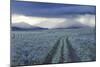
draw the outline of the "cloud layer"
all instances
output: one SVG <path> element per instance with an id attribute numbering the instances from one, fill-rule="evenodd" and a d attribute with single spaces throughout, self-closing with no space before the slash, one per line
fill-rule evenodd
<path id="1" fill-rule="evenodd" d="M 15 14 L 13 15 L 12 16 L 12 23 L 22 23 L 23 22 L 31 25 L 36 26 L 47 28 L 62 28 L 71 26 L 76 25 L 84 25 L 92 27 L 96 26 L 95 25 L 95 15 L 89 14 L 85 14 L 81 15 L 77 14 L 79 15 L 70 15 L 66 17 L 62 18 L 54 18 L 40 17 L 35 17 L 31 16 L 19 15 Z"/>

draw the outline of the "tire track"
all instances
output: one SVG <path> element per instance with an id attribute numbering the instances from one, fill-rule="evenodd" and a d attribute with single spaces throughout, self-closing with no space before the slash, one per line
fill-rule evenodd
<path id="1" fill-rule="evenodd" d="M 43 63 L 46 64 L 54 63 L 58 63 L 71 62 L 75 62 L 80 61 L 80 59 L 77 55 L 75 50 L 72 46 L 70 42 L 68 37 L 64 36 L 64 37 L 59 38 L 52 49 L 51 50 L 47 55 Z"/>
<path id="2" fill-rule="evenodd" d="M 55 55 L 57 52 L 59 48 L 60 43 L 59 45 L 60 41 L 60 39 L 58 39 L 54 46 L 51 50 L 47 55 L 43 63 L 46 64 L 52 63 L 52 60 Z"/>
<path id="3" fill-rule="evenodd" d="M 76 62 L 81 61 L 80 57 L 78 57 L 75 50 L 70 42 L 68 37 L 66 38 L 66 42 L 67 44 L 66 49 L 68 49 L 68 59 L 69 57 L 70 61 L 67 62 Z M 65 45 L 66 45 L 66 44 L 65 43 Z"/>

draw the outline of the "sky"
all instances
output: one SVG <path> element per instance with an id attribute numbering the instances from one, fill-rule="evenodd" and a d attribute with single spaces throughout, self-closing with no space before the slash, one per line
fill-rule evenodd
<path id="1" fill-rule="evenodd" d="M 95 16 L 96 12 L 95 8 L 96 8 L 95 6 L 81 5 L 65 4 L 49 3 L 33 2 L 29 2 L 17 1 L 13 1 L 11 5 L 12 23 L 19 23 L 23 22 L 27 23 L 31 25 L 36 25 L 41 27 L 52 28 L 58 25 L 58 24 L 65 23 L 66 21 L 67 26 L 69 25 L 73 25 L 73 22 L 75 25 L 75 21 L 76 22 L 83 24 L 86 24 L 90 26 L 94 26 L 95 24 Z"/>

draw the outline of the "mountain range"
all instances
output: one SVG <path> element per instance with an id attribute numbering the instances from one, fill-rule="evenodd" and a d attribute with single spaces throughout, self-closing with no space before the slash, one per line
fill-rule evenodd
<path id="1" fill-rule="evenodd" d="M 64 22 L 55 24 L 49 22 L 49 25 L 47 22 L 43 23 L 40 23 L 35 25 L 31 25 L 27 23 L 21 22 L 19 23 L 12 23 L 11 26 L 11 30 L 15 31 L 19 30 L 19 31 L 32 30 L 42 30 L 55 29 L 61 29 L 65 28 L 70 29 L 74 29 L 81 28 L 88 27 L 90 26 L 77 22 L 73 23 L 69 22 L 69 23 Z M 53 24 L 53 27 L 51 28 L 47 28 L 51 25 L 52 26 Z"/>
<path id="2" fill-rule="evenodd" d="M 49 28 L 44 28 L 36 26 L 31 25 L 23 22 L 19 23 L 13 23 L 11 24 L 11 28 L 13 31 L 17 31 L 17 30 L 21 31 L 28 30 L 47 30 Z"/>

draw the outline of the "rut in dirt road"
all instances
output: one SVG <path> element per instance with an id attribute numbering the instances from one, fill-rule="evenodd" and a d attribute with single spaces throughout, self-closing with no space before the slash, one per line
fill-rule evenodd
<path id="1" fill-rule="evenodd" d="M 46 57 L 44 61 L 45 64 L 54 63 L 58 63 L 71 62 L 80 61 L 80 59 L 76 54 L 75 49 L 73 49 L 73 48 L 68 38 L 69 37 L 64 37 L 66 36 L 59 38 L 59 41 L 58 39 L 54 46 L 51 50 Z"/>

